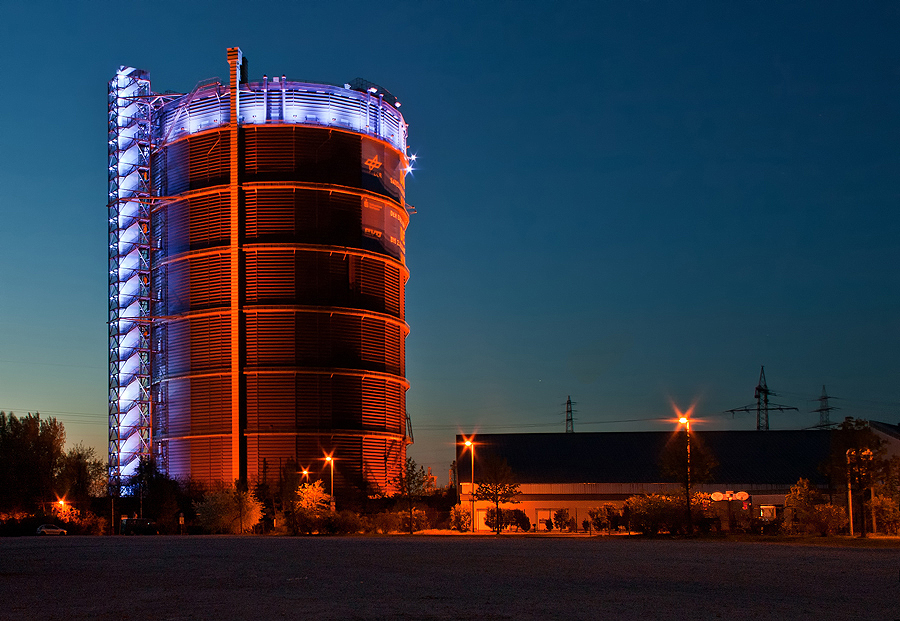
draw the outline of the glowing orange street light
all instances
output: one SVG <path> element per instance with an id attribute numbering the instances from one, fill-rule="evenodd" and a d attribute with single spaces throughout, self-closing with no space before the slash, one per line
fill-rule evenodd
<path id="1" fill-rule="evenodd" d="M 472 532 L 475 532 L 475 500 L 474 493 L 475 493 L 474 486 L 474 444 L 471 439 L 465 439 L 464 445 L 470 450 L 471 458 L 471 486 L 470 490 L 471 498 L 471 510 L 470 517 Z"/>
<path id="2" fill-rule="evenodd" d="M 306 480 L 308 483 L 309 477 L 309 471 L 306 467 L 302 470 L 302 474 L 303 476 Z"/>
<path id="3" fill-rule="evenodd" d="M 680 424 L 684 424 L 686 433 L 687 462 L 686 485 L 687 519 L 687 527 L 688 535 L 693 535 L 693 530 L 691 504 L 691 475 L 690 460 L 691 456 L 690 437 L 690 419 L 689 417 L 693 410 L 693 406 L 683 413 L 679 411 L 677 407 L 675 409 L 680 416 L 678 420 Z"/>

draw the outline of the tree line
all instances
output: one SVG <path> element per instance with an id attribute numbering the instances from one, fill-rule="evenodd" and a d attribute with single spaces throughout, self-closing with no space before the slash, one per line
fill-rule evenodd
<path id="1" fill-rule="evenodd" d="M 390 496 L 374 494 L 332 512 L 332 500 L 324 491 L 322 481 L 301 480 L 300 469 L 288 462 L 279 474 L 279 485 L 244 482 L 208 487 L 191 480 L 175 480 L 159 470 L 152 460 L 142 461 L 135 476 L 129 482 L 133 495 L 113 502 L 102 504 L 107 495 L 106 461 L 98 457 L 93 449 L 79 444 L 65 451 L 65 427 L 54 418 L 30 413 L 23 417 L 0 412 L 0 524 L 27 516 L 53 515 L 82 527 L 82 533 L 116 528 L 116 515 L 143 515 L 157 521 L 162 532 L 238 533 L 265 530 L 303 534 L 353 532 L 414 532 L 431 526 L 470 530 L 472 517 L 466 508 L 457 504 L 455 490 L 431 490 L 424 469 L 409 457 L 394 482 L 397 492 Z M 784 514 L 777 520 L 782 533 L 830 533 L 846 531 L 849 525 L 845 491 L 851 490 L 855 533 L 900 531 L 900 456 L 887 457 L 884 443 L 865 421 L 847 418 L 833 434 L 831 457 L 819 468 L 831 483 L 829 489 L 819 489 L 801 478 L 787 496 Z M 684 487 L 682 496 L 644 495 L 629 498 L 620 510 L 607 505 L 593 508 L 580 526 L 587 531 L 613 530 L 621 524 L 642 532 L 691 532 L 694 524 L 709 531 L 711 520 L 729 519 L 729 529 L 744 528 L 740 512 L 717 516 L 707 495 L 694 493 L 691 486 L 711 480 L 717 464 L 696 433 L 692 436 L 691 478 L 686 477 L 686 440 L 681 433 L 675 435 L 660 457 L 661 470 Z M 506 461 L 488 457 L 481 465 L 482 478 L 475 491 L 475 498 L 493 505 L 486 515 L 487 525 L 498 533 L 509 528 L 527 532 L 534 526 L 522 510 L 503 508 L 500 504 L 515 503 L 520 487 Z M 564 508 L 542 522 L 545 529 L 576 530 L 579 526 Z M 106 520 L 96 517 L 109 509 Z"/>
<path id="2" fill-rule="evenodd" d="M 303 481 L 298 466 L 291 461 L 284 465 L 277 485 L 243 481 L 209 486 L 190 479 L 176 480 L 160 470 L 153 459 L 141 460 L 135 474 L 125 484 L 128 495 L 109 494 L 106 462 L 92 448 L 79 444 L 66 450 L 65 426 L 54 418 L 30 413 L 22 417 L 0 411 L 0 534 L 34 534 L 37 524 L 48 522 L 60 523 L 72 533 L 97 534 L 118 530 L 121 517 L 143 517 L 154 521 L 160 533 L 241 533 L 271 531 L 293 534 L 332 534 L 354 532 L 409 532 L 446 525 L 456 490 L 434 490 L 423 468 L 409 457 L 394 483 L 399 492 L 392 495 L 374 494 L 348 503 L 341 511 L 332 511 L 332 498 L 325 494 L 322 481 Z"/>
<path id="3" fill-rule="evenodd" d="M 91 498 L 105 494 L 106 482 L 106 463 L 97 456 L 93 448 L 78 444 L 65 451 L 66 434 L 63 425 L 54 418 L 43 418 L 39 413 L 29 414 L 21 418 L 12 413 L 0 412 L 0 514 L 32 513 L 62 499 L 69 504 L 88 504 Z"/>

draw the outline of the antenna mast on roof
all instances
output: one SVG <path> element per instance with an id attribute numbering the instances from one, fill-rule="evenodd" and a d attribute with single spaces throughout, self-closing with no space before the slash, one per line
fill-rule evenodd
<path id="1" fill-rule="evenodd" d="M 822 386 L 822 395 L 817 399 L 820 403 L 819 407 L 811 411 L 819 413 L 819 422 L 818 427 L 826 428 L 834 425 L 830 421 L 829 412 L 834 410 L 841 409 L 834 406 L 830 406 L 829 403 L 830 398 L 826 391 L 825 385 Z"/>
<path id="2" fill-rule="evenodd" d="M 574 433 L 573 404 L 570 394 L 567 399 L 566 406 L 566 433 Z"/>
<path id="3" fill-rule="evenodd" d="M 755 395 L 756 403 L 724 411 L 734 414 L 736 412 L 750 412 L 755 408 L 757 415 L 757 431 L 769 431 L 769 411 L 772 410 L 778 411 L 799 410 L 795 407 L 769 403 L 769 396 L 777 396 L 775 392 L 771 391 L 767 386 L 764 370 L 764 366 L 761 366 L 759 381 L 755 391 Z"/>

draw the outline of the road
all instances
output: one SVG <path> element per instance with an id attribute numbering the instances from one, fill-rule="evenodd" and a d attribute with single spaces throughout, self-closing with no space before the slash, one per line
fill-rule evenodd
<path id="1" fill-rule="evenodd" d="M 568 619 L 837 619 L 900 620 L 900 549 L 867 549 L 710 541 L 643 540 L 630 538 L 474 537 L 119 537 L 0 538 L 0 619 L 13 619 Z"/>

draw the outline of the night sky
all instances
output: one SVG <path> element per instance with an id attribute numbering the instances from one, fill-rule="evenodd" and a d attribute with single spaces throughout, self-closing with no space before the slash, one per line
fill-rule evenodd
<path id="1" fill-rule="evenodd" d="M 563 431 L 566 395 L 576 402 L 575 432 L 669 429 L 672 407 L 696 403 L 696 429 L 755 429 L 755 415 L 723 415 L 721 411 L 751 403 L 761 364 L 777 402 L 798 407 L 800 412 L 771 414 L 772 429 L 814 426 L 822 384 L 837 398 L 832 419 L 854 416 L 900 422 L 900 8 L 895 2 L 366 2 L 0 2 L 0 410 L 54 415 L 65 423 L 70 444 L 82 441 L 106 455 L 107 347 L 106 85 L 120 64 L 149 70 L 155 91 L 189 92 L 201 79 L 227 76 L 226 47 L 240 46 L 248 59 L 251 79 L 284 74 L 290 79 L 342 83 L 358 76 L 383 85 L 400 99 L 418 169 L 408 178 L 407 199 L 417 209 L 407 232 L 408 405 L 416 440 L 409 454 L 446 481 L 456 432 Z"/>

